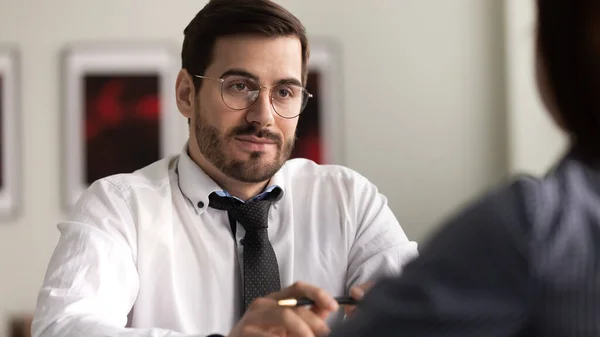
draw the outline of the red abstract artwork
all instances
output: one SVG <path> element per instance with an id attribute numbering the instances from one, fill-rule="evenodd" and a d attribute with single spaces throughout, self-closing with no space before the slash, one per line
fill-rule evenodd
<path id="1" fill-rule="evenodd" d="M 85 136 L 85 180 L 89 185 L 96 180 L 112 174 L 132 172 L 160 159 L 160 125 L 161 107 L 159 95 L 160 78 L 158 74 L 96 74 L 88 73 L 84 76 L 85 106 L 84 132 Z"/>
<path id="2" fill-rule="evenodd" d="M 320 89 L 321 73 L 314 71 L 309 71 L 306 88 L 314 96 L 308 100 L 307 106 L 300 116 L 297 128 L 297 141 L 293 152 L 290 158 L 304 158 L 309 159 L 319 164 L 324 164 L 322 144 L 321 123 L 322 113 L 318 94 Z"/>

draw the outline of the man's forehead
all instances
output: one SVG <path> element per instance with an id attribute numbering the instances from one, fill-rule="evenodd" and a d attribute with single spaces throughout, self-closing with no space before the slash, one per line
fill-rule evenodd
<path id="1" fill-rule="evenodd" d="M 212 63 L 207 70 L 210 71 L 212 76 L 220 76 L 220 74 L 230 69 L 242 69 L 258 77 L 280 77 L 285 78 L 294 77 L 301 78 L 302 68 L 302 50 L 300 42 L 298 38 L 285 36 L 277 37 L 243 36 L 234 36 L 230 37 L 224 37 L 217 39 L 213 49 Z"/>

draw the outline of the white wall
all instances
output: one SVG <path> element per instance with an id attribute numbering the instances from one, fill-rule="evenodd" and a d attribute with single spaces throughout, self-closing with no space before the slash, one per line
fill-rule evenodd
<path id="1" fill-rule="evenodd" d="M 284 0 L 280 1 L 304 22 L 312 36 L 328 36 L 338 39 L 343 49 L 344 101 L 345 156 L 347 165 L 370 177 L 389 198 L 391 205 L 410 237 L 420 241 L 445 214 L 498 180 L 506 171 L 503 79 L 502 2 L 486 0 Z M 60 209 L 60 163 L 59 51 L 65 44 L 77 41 L 155 39 L 166 39 L 180 44 L 184 27 L 205 2 L 188 0 L 116 0 L 94 1 L 70 0 L 0 0 L 0 42 L 17 42 L 22 56 L 22 108 L 24 200 L 23 211 L 18 218 L 0 225 L 0 337 L 5 336 L 6 321 L 12 313 L 33 311 L 36 296 L 47 262 L 58 237 L 55 225 L 63 215 Z"/>
<path id="2" fill-rule="evenodd" d="M 534 57 L 535 22 L 535 1 L 513 0 L 505 0 L 505 32 L 506 40 L 507 80 L 508 141 L 509 173 L 514 174 L 532 174 L 538 176 L 542 175 L 556 162 L 566 149 L 566 138 L 563 133 L 559 131 L 542 104 L 535 80 Z"/>

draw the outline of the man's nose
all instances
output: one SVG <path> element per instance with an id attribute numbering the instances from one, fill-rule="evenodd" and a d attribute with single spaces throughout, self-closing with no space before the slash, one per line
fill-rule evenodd
<path id="1" fill-rule="evenodd" d="M 256 100 L 252 106 L 248 109 L 246 118 L 249 123 L 258 124 L 263 127 L 273 124 L 274 120 L 274 113 L 273 106 L 271 103 L 270 90 L 264 87 L 261 87 L 260 91 L 257 95 Z"/>

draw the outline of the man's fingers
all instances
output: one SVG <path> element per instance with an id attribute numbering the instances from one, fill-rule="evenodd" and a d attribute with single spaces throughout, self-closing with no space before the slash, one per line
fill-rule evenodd
<path id="1" fill-rule="evenodd" d="M 291 308 L 279 306 L 275 300 L 267 298 L 255 299 L 247 311 L 255 314 L 247 318 L 259 327 L 272 333 L 277 333 L 279 336 L 282 329 L 288 333 L 283 335 L 294 337 L 316 337 L 312 331 L 310 326 Z"/>
<path id="2" fill-rule="evenodd" d="M 254 300 L 238 324 L 238 328 L 233 330 L 230 337 L 262 336 L 261 333 L 265 336 L 274 337 L 316 337 L 311 326 L 304 320 L 309 318 L 302 317 L 296 313 L 297 308 L 292 308 L 279 306 L 275 300 L 271 298 L 259 298 Z M 317 326 L 317 322 L 312 324 Z"/>
<path id="3" fill-rule="evenodd" d="M 362 300 L 365 294 L 365 290 L 359 287 L 353 287 L 350 291 L 350 293 L 351 297 L 358 301 Z"/>
<path id="4" fill-rule="evenodd" d="M 370 281 L 359 285 L 352 288 L 351 287 L 350 295 L 359 302 L 364 296 L 366 291 L 370 290 L 373 286 L 375 282 L 371 281 Z"/>
<path id="5" fill-rule="evenodd" d="M 303 320 L 293 309 L 289 308 L 284 308 L 278 307 L 273 311 L 279 311 L 269 315 L 272 320 L 276 320 L 271 322 L 272 326 L 283 326 L 290 336 L 295 337 L 316 337 L 308 323 Z"/>
<path id="6" fill-rule="evenodd" d="M 320 288 L 313 286 L 307 286 L 302 289 L 304 296 L 311 299 L 315 302 L 315 306 L 321 309 L 331 311 L 336 311 L 339 307 L 339 305 L 335 299 L 328 293 L 324 290 Z"/>
<path id="7" fill-rule="evenodd" d="M 246 337 L 275 337 L 286 336 L 273 333 L 263 330 L 258 327 L 254 326 L 243 326 L 241 330 L 241 336 Z"/>
<path id="8" fill-rule="evenodd" d="M 317 306 L 314 306 L 309 309 L 316 315 L 319 316 L 322 320 L 326 320 L 328 316 L 332 313 L 332 311 L 327 309 L 323 309 Z"/>
<path id="9" fill-rule="evenodd" d="M 347 306 L 343 309 L 345 310 L 345 315 L 348 316 L 352 315 L 352 313 L 356 310 L 356 306 Z"/>
<path id="10" fill-rule="evenodd" d="M 366 291 L 367 291 L 374 285 L 374 281 L 369 281 L 354 287 L 350 289 L 350 296 L 356 300 L 358 301 L 362 300 L 364 296 Z M 343 309 L 345 309 L 345 314 L 348 316 L 352 314 L 356 309 L 356 306 L 347 306 Z"/>
<path id="11" fill-rule="evenodd" d="M 315 286 L 302 282 L 297 282 L 289 287 L 284 289 L 277 293 L 272 294 L 275 299 L 294 298 L 306 297 L 314 301 L 316 306 L 329 311 L 333 311 L 337 310 L 339 306 L 333 297 L 324 290 Z"/>
<path id="12" fill-rule="evenodd" d="M 322 316 L 307 308 L 302 307 L 295 309 L 296 313 L 307 323 L 316 336 L 325 336 L 329 334 L 330 330 L 324 320 Z"/>

